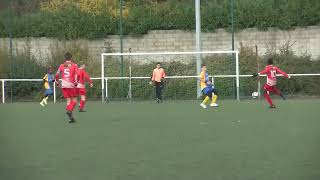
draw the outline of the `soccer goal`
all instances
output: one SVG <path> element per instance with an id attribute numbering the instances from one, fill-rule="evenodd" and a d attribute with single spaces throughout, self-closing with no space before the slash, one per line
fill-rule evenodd
<path id="1" fill-rule="evenodd" d="M 221 96 L 233 98 L 240 100 L 240 96 L 239 51 L 215 51 L 193 52 L 165 52 L 143 53 L 134 53 L 130 51 L 126 53 L 105 53 L 101 54 L 101 76 L 102 102 L 108 101 L 125 99 L 130 100 L 143 100 L 152 99 L 154 95 L 154 87 L 149 83 L 151 79 L 152 71 L 156 67 L 156 63 L 161 63 L 161 67 L 165 70 L 166 75 L 163 95 L 165 100 L 181 100 L 196 99 L 200 97 L 199 80 L 199 76 L 201 69 L 201 64 L 206 64 L 208 72 L 211 80 L 220 91 Z"/>

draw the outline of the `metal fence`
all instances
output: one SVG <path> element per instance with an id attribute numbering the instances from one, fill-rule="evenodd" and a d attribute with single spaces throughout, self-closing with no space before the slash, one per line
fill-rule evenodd
<path id="1" fill-rule="evenodd" d="M 150 81 L 150 77 L 107 77 L 103 78 L 99 77 L 101 78 L 92 78 L 92 80 L 98 80 L 98 81 L 102 80 L 105 88 L 101 89 L 103 94 L 103 96 L 101 96 L 101 101 L 104 102 L 110 99 L 113 95 L 109 90 L 110 81 L 128 80 L 127 81 L 128 85 L 126 90 L 127 94 L 126 98 L 130 101 L 133 97 L 132 94 L 136 92 L 135 91 L 132 87 L 132 81 L 135 80 L 140 80 L 144 82 L 144 83 L 148 83 Z M 6 92 L 6 84 L 10 82 L 21 82 L 19 83 L 28 82 L 33 82 L 35 83 L 44 81 L 41 79 L 0 79 L 1 83 L 1 94 L 2 103 L 6 103 L 6 94 L 9 92 Z M 169 76 L 165 79 L 172 80 L 180 80 L 185 79 L 197 81 L 196 80 L 200 77 L 196 76 Z M 210 77 L 212 81 L 214 83 L 219 80 L 225 78 L 235 78 L 238 76 L 236 75 L 211 75 Z M 320 78 L 320 74 L 289 74 L 293 79 L 296 78 L 313 77 Z M 56 103 L 58 98 L 57 94 L 58 94 L 57 88 L 58 87 L 54 86 L 54 94 L 53 99 L 54 103 Z M 251 75 L 239 75 L 240 80 L 239 83 L 245 78 L 250 78 L 253 76 Z M 196 97 L 196 86 L 194 90 L 194 97 Z M 256 91 L 258 89 L 252 89 L 252 91 Z M 187 89 L 186 91 L 191 91 L 191 89 Z M 241 94 L 241 88 L 239 93 Z M 146 92 L 142 90 L 142 93 Z M 104 95 L 106 99 L 103 98 Z"/>

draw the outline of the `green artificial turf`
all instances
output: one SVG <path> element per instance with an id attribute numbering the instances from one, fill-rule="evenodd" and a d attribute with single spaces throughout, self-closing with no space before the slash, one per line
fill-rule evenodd
<path id="1" fill-rule="evenodd" d="M 77 123 L 68 125 L 64 109 L 64 103 L 50 104 L 43 109 L 38 103 L 13 103 L 0 105 L 0 180 L 7 180 L 320 180 L 320 100 L 299 100 L 275 101 L 278 106 L 276 110 L 267 108 L 266 104 L 256 101 L 220 101 L 220 108 L 201 109 L 197 101 L 168 102 L 163 104 L 156 104 L 151 102 L 129 103 L 116 103 L 102 104 L 98 102 L 87 102 L 87 113 L 74 113 Z"/>

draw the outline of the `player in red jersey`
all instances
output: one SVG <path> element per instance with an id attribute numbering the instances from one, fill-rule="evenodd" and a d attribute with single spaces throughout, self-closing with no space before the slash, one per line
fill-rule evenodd
<path id="1" fill-rule="evenodd" d="M 77 92 L 80 97 L 79 113 L 80 112 L 86 112 L 83 110 L 85 105 L 86 99 L 86 92 L 85 83 L 88 82 L 91 88 L 92 86 L 93 88 L 93 83 L 89 76 L 85 70 L 86 66 L 86 64 L 82 64 L 78 71 L 78 79 Z"/>
<path id="2" fill-rule="evenodd" d="M 266 74 L 267 76 L 267 82 L 264 86 L 264 96 L 267 102 L 269 103 L 271 109 L 272 108 L 276 108 L 276 107 L 273 103 L 270 97 L 270 92 L 274 93 L 280 96 L 285 100 L 285 98 L 283 94 L 281 92 L 276 86 L 277 82 L 277 74 L 282 74 L 284 77 L 289 78 L 291 77 L 286 73 L 281 70 L 277 67 L 273 65 L 273 59 L 271 58 L 268 59 L 268 64 L 265 68 L 265 69 L 261 71 L 257 74 L 252 75 L 255 77 L 257 77 L 255 76 Z"/>
<path id="3" fill-rule="evenodd" d="M 59 86 L 59 81 L 60 75 L 62 80 L 61 85 L 62 93 L 67 102 L 66 108 L 67 114 L 69 118 L 69 123 L 71 123 L 75 122 L 75 120 L 72 114 L 72 113 L 77 102 L 77 93 L 76 89 L 77 83 L 77 76 L 78 68 L 76 64 L 72 62 L 72 54 L 68 52 L 64 55 L 65 60 L 64 64 L 60 65 L 55 77 L 57 85 Z"/>

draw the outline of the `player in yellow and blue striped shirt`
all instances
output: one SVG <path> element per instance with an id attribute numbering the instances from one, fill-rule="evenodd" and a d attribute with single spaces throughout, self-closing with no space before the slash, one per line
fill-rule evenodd
<path id="1" fill-rule="evenodd" d="M 199 105 L 204 108 L 208 107 L 206 105 L 206 104 L 211 98 L 212 100 L 212 101 L 210 105 L 212 107 L 218 107 L 218 104 L 216 103 L 218 96 L 217 91 L 214 87 L 212 83 L 209 79 L 209 76 L 207 70 L 206 65 L 203 64 L 202 67 L 200 75 L 200 86 L 203 93 L 205 97 L 205 98 L 201 104 Z"/>
<path id="2" fill-rule="evenodd" d="M 50 67 L 49 66 L 47 74 L 45 74 L 45 76 L 43 78 L 45 91 L 41 102 L 40 101 L 40 105 L 44 107 L 46 104 L 47 106 L 47 101 L 49 97 L 49 96 L 53 95 L 54 92 L 53 87 L 54 89 L 53 85 L 54 86 L 53 84 L 55 80 L 54 77 L 53 73 L 53 69 L 54 68 Z"/>

